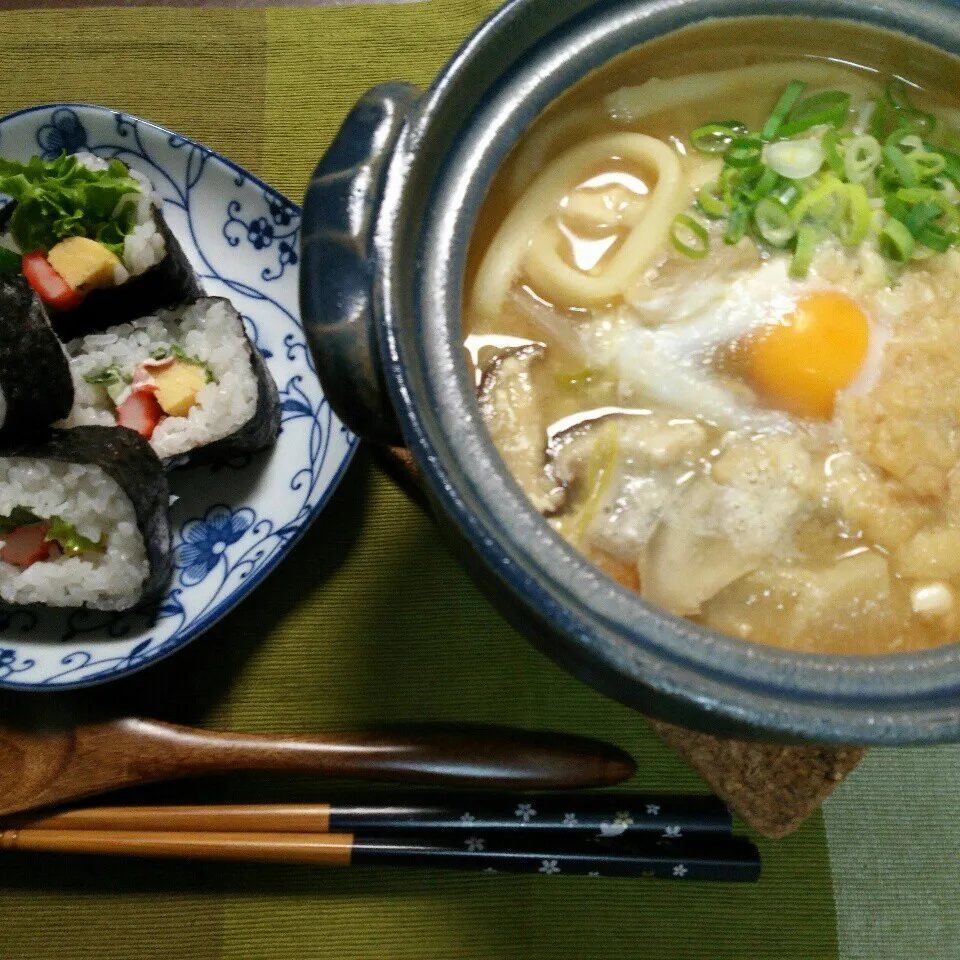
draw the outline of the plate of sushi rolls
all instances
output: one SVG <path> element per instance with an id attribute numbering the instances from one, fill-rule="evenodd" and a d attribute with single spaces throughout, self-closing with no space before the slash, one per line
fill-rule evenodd
<path id="1" fill-rule="evenodd" d="M 50 690 L 92 685 L 137 671 L 184 646 L 232 609 L 282 560 L 320 511 L 353 458 L 357 440 L 334 416 L 323 394 L 307 346 L 298 311 L 299 209 L 263 182 L 202 145 L 139 118 L 92 105 L 54 103 L 0 117 L 0 688 Z"/>

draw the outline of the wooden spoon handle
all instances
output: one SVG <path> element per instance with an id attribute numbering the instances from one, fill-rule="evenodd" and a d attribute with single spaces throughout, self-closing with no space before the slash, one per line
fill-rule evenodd
<path id="1" fill-rule="evenodd" d="M 530 732 L 494 727 L 450 727 L 410 728 L 387 733 L 342 733 L 313 738 L 303 736 L 210 732 L 143 720 L 125 720 L 119 725 L 137 749 L 139 779 L 159 779 L 171 776 L 250 770 L 299 772 L 333 777 L 369 780 L 378 779 L 458 787 L 502 787 L 518 789 L 584 788 L 613 785 L 631 777 L 636 767 L 632 759 L 620 749 L 595 739 L 552 733 Z"/>

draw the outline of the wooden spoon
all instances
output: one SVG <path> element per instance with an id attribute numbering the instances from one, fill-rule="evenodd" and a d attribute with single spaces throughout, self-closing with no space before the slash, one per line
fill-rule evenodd
<path id="1" fill-rule="evenodd" d="M 617 748 L 594 739 L 550 733 L 535 733 L 499 727 L 421 727 L 386 733 L 338 733 L 314 737 L 213 732 L 146 720 L 128 718 L 55 730 L 27 730 L 0 726 L 0 815 L 52 805 L 124 787 L 188 776 L 246 770 L 295 772 L 342 778 L 391 780 L 456 787 L 505 787 L 520 789 L 600 787 L 621 782 L 634 774 L 634 760 Z"/>

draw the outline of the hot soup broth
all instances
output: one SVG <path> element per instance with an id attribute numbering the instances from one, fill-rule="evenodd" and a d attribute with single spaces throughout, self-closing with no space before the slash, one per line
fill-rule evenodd
<path id="1" fill-rule="evenodd" d="M 472 246 L 466 294 L 466 346 L 476 370 L 480 408 L 507 467 L 556 530 L 611 576 L 667 610 L 747 640 L 810 651 L 875 654 L 928 647 L 956 640 L 960 627 L 960 115 L 958 61 L 907 39 L 846 25 L 758 20 L 705 25 L 639 48 L 598 71 L 549 110 L 517 145 L 490 191 Z"/>

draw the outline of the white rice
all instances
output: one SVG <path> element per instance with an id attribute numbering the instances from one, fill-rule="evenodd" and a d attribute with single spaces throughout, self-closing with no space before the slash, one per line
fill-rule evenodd
<path id="1" fill-rule="evenodd" d="M 141 192 L 127 194 L 118 202 L 118 207 L 128 202 L 134 202 L 136 209 L 133 231 L 125 237 L 120 264 L 114 270 L 114 285 L 120 285 L 132 276 L 137 276 L 159 263 L 164 258 L 166 251 L 165 240 L 153 221 L 153 210 L 159 208 L 162 202 L 149 179 L 138 171 L 130 168 L 129 175 L 141 185 Z M 106 170 L 109 162 L 88 152 L 79 152 L 74 155 L 81 165 L 92 171 Z M 9 232 L 0 235 L 0 246 L 22 253 Z"/>
<path id="2" fill-rule="evenodd" d="M 73 154 L 76 160 L 87 169 L 94 172 L 101 172 L 107 169 L 109 165 L 108 161 L 89 152 L 83 151 L 79 151 Z"/>
<path id="3" fill-rule="evenodd" d="M 61 426 L 99 425 L 112 426 L 116 424 L 116 409 L 104 386 L 88 384 L 84 378 L 113 364 L 130 373 L 158 349 L 179 345 L 187 355 L 208 363 L 217 381 L 201 387 L 196 402 L 185 417 L 168 417 L 158 424 L 149 442 L 160 458 L 177 456 L 230 435 L 251 419 L 256 410 L 258 383 L 252 368 L 250 349 L 239 314 L 225 301 L 207 299 L 177 311 L 165 311 L 66 344 L 75 391 L 74 407 Z"/>
<path id="4" fill-rule="evenodd" d="M 19 605 L 35 603 L 65 607 L 85 606 L 102 610 L 126 609 L 136 604 L 149 575 L 149 565 L 144 542 L 137 525 L 134 508 L 118 484 L 99 467 L 14 457 L 0 457 L 0 515 L 9 516 L 14 508 L 23 507 L 42 519 L 57 516 L 76 527 L 81 535 L 95 541 L 105 536 L 105 552 L 91 551 L 80 555 L 35 563 L 26 569 L 0 561 L 0 600 Z"/>
<path id="5" fill-rule="evenodd" d="M 118 286 L 131 276 L 137 276 L 161 261 L 165 254 L 165 241 L 153 221 L 153 209 L 159 208 L 161 201 L 149 179 L 137 170 L 129 169 L 129 175 L 141 185 L 141 192 L 128 194 L 121 198 L 118 207 L 130 201 L 136 204 L 135 226 L 132 232 L 125 237 L 122 258 L 122 267 L 115 268 L 114 283 Z M 74 157 L 84 166 L 93 171 L 106 170 L 109 162 L 88 152 L 77 152 Z"/>

